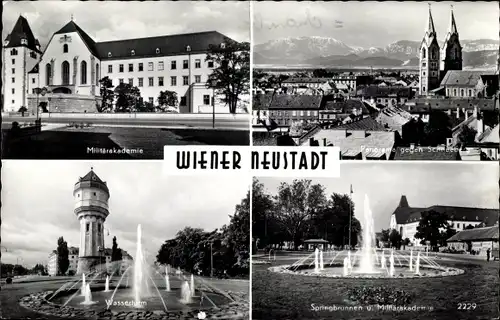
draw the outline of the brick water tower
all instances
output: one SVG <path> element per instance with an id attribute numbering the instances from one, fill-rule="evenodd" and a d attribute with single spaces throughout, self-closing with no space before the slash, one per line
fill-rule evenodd
<path id="1" fill-rule="evenodd" d="M 75 184 L 74 192 L 75 206 L 74 212 L 80 223 L 80 241 L 77 274 L 88 273 L 95 270 L 97 266 L 106 262 L 99 249 L 104 249 L 104 223 L 109 213 L 108 208 L 108 201 L 110 196 L 107 184 L 100 179 L 92 169 Z"/>

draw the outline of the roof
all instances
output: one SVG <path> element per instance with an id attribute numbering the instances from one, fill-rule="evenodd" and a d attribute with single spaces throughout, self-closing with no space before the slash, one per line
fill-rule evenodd
<path id="1" fill-rule="evenodd" d="M 441 161 L 454 160 L 460 160 L 460 156 L 459 151 L 455 148 L 450 149 L 433 147 L 421 146 L 416 146 L 413 151 L 408 147 L 397 147 L 394 157 L 394 160 L 437 160 Z"/>
<path id="2" fill-rule="evenodd" d="M 253 95 L 253 101 L 252 99 L 253 106 L 253 110 L 266 110 L 268 109 L 272 99 L 273 99 L 273 95 L 272 93 L 268 94 L 260 94 L 258 93 Z"/>
<path id="3" fill-rule="evenodd" d="M 57 34 L 62 34 L 75 32 L 79 34 L 83 41 L 86 45 L 92 54 L 97 57 L 100 57 L 96 46 L 96 42 L 82 29 L 73 21 L 70 21 L 63 27 L 58 31 L 54 33 L 54 37 Z"/>
<path id="4" fill-rule="evenodd" d="M 311 77 L 290 77 L 282 82 L 283 84 L 288 83 L 323 83 L 327 82 L 331 80 L 331 78 L 327 78 Z"/>
<path id="5" fill-rule="evenodd" d="M 375 98 L 382 97 L 392 97 L 390 96 L 399 97 L 403 97 L 410 98 L 414 96 L 412 89 L 408 87 L 396 86 L 385 86 L 371 85 L 369 86 L 361 87 L 356 90 L 356 95 L 358 96 Z"/>
<path id="6" fill-rule="evenodd" d="M 394 106 L 382 108 L 381 112 L 377 116 L 376 120 L 384 125 L 387 124 L 391 128 L 394 126 L 402 126 L 408 122 L 413 118 L 411 114 L 402 108 Z"/>
<path id="7" fill-rule="evenodd" d="M 464 230 L 459 232 L 448 239 L 447 242 L 457 242 L 473 240 L 497 240 L 498 242 L 499 236 L 499 228 L 497 225 L 495 226 L 481 228 L 477 228 Z"/>
<path id="8" fill-rule="evenodd" d="M 459 221 L 481 221 L 489 225 L 494 225 L 498 220 L 498 215 L 499 209 L 478 208 L 470 207 L 451 206 L 439 205 L 436 205 L 425 208 L 420 208 L 404 207 L 398 206 L 393 213 L 398 224 L 402 224 L 420 221 L 422 212 L 434 210 L 434 211 L 446 214 L 450 220 Z"/>
<path id="9" fill-rule="evenodd" d="M 79 179 L 80 182 L 87 181 L 92 181 L 97 182 L 104 183 L 97 175 L 93 170 L 93 168 L 91 168 L 91 170 L 83 177 Z"/>
<path id="10" fill-rule="evenodd" d="M 493 128 L 489 128 L 484 131 L 477 139 L 478 143 L 493 143 L 500 144 L 499 126 L 498 124 Z"/>
<path id="11" fill-rule="evenodd" d="M 27 20 L 27 19 L 20 15 L 10 34 L 5 39 L 9 43 L 3 47 L 7 48 L 12 47 L 17 47 L 24 46 L 39 53 L 42 53 L 37 48 L 37 44 L 39 44 L 38 40 L 35 38 Z M 22 44 L 20 40 L 25 39 L 27 40 L 27 44 Z"/>
<path id="12" fill-rule="evenodd" d="M 38 63 L 27 73 L 30 74 L 35 74 L 39 73 L 39 65 Z"/>
<path id="13" fill-rule="evenodd" d="M 325 103 L 325 107 L 324 111 L 333 111 L 337 113 L 352 114 L 354 109 L 363 111 L 362 112 L 362 114 L 369 114 L 369 110 L 368 110 L 363 102 L 359 100 L 355 100 L 349 99 L 350 100 L 338 101 L 328 101 Z"/>
<path id="14" fill-rule="evenodd" d="M 332 128 L 334 130 L 357 130 L 378 131 L 387 131 L 385 127 L 379 123 L 374 119 L 370 117 L 367 117 L 360 120 L 345 124 Z"/>
<path id="15" fill-rule="evenodd" d="M 495 104 L 494 99 L 474 98 L 469 99 L 461 98 L 417 98 L 406 104 L 407 107 L 411 107 L 411 113 L 414 109 L 417 110 L 424 110 L 430 108 L 436 110 L 456 110 L 456 108 L 471 110 L 477 107 L 481 110 L 494 110 Z"/>
<path id="16" fill-rule="evenodd" d="M 322 100 L 322 95 L 296 95 L 278 94 L 273 97 L 269 109 L 286 109 L 293 110 L 316 109 L 314 110 L 320 109 Z"/>
<path id="17" fill-rule="evenodd" d="M 77 32 L 80 36 L 93 55 L 100 58 L 100 60 L 108 60 L 128 58 L 132 57 L 140 58 L 175 55 L 188 52 L 186 48 L 190 47 L 191 54 L 207 52 L 210 45 L 218 45 L 232 40 L 224 35 L 216 31 L 209 31 L 193 33 L 170 35 L 142 38 L 120 40 L 101 42 L 96 42 L 81 28 L 73 21 L 70 21 L 53 35 Z M 134 55 L 131 54 L 133 49 Z M 159 48 L 159 53 L 156 52 Z"/>
<path id="18" fill-rule="evenodd" d="M 75 191 L 80 188 L 85 187 L 93 187 L 101 189 L 105 191 L 109 194 L 109 190 L 107 186 L 106 182 L 102 181 L 93 170 L 93 168 L 91 168 L 91 169 L 84 177 L 80 177 L 78 182 L 76 183 L 75 184 Z"/>
<path id="19" fill-rule="evenodd" d="M 479 80 L 481 80 L 481 76 L 482 72 L 477 71 L 455 70 L 449 70 L 444 77 L 441 82 L 440 86 L 455 86 L 472 87 L 476 86 Z"/>
<path id="20" fill-rule="evenodd" d="M 327 243 L 329 242 L 323 239 L 307 239 L 309 240 L 305 240 L 304 243 Z"/>

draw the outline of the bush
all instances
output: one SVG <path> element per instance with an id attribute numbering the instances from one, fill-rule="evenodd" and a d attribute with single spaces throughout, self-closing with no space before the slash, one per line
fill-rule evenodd
<path id="1" fill-rule="evenodd" d="M 363 304 L 372 305 L 408 305 L 411 301 L 413 297 L 411 294 L 407 293 L 402 290 L 395 290 L 391 288 L 377 287 L 361 287 L 357 288 L 349 289 L 348 294 L 349 300 L 359 303 Z"/>
<path id="2" fill-rule="evenodd" d="M 6 280 L 7 285 L 8 284 L 12 284 L 12 278 L 8 277 Z"/>
<path id="3" fill-rule="evenodd" d="M 68 276 L 74 276 L 75 275 L 75 271 L 74 270 L 70 270 L 69 272 L 68 270 Z"/>

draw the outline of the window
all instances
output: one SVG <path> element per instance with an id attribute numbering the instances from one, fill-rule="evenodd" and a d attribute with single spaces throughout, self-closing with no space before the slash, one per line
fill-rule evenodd
<path id="1" fill-rule="evenodd" d="M 16 103 L 15 102 L 15 100 L 12 100 L 12 104 Z"/>
<path id="2" fill-rule="evenodd" d="M 110 52 L 108 52 L 108 57 L 112 57 L 112 53 Z"/>
<path id="3" fill-rule="evenodd" d="M 69 44 L 64 44 L 63 47 L 63 53 L 68 53 L 69 50 L 68 45 Z"/>
<path id="4" fill-rule="evenodd" d="M 11 80 L 12 80 L 12 83 L 15 83 L 15 78 L 13 76 Z"/>
<path id="5" fill-rule="evenodd" d="M 138 85 L 139 87 L 143 87 L 143 78 L 138 78 Z"/>
<path id="6" fill-rule="evenodd" d="M 120 84 L 124 83 L 124 79 L 122 78 L 119 79 L 119 84 Z"/>
<path id="7" fill-rule="evenodd" d="M 162 61 L 161 60 L 158 64 L 158 69 L 159 71 L 163 71 L 164 69 L 164 62 Z"/>
<path id="8" fill-rule="evenodd" d="M 34 52 L 30 52 L 30 57 L 34 59 L 37 59 L 37 54 Z"/>
<path id="9" fill-rule="evenodd" d="M 176 76 L 171 76 L 171 86 L 175 86 L 177 85 Z"/>
<path id="10" fill-rule="evenodd" d="M 149 62 L 148 65 L 148 71 L 153 71 L 154 69 L 153 62 Z"/>
<path id="11" fill-rule="evenodd" d="M 134 70 L 133 65 L 134 64 L 129 64 L 128 66 L 128 70 L 129 72 L 133 72 L 133 68 Z"/>
<path id="12" fill-rule="evenodd" d="M 160 53 L 160 49 L 158 48 L 156 48 L 156 54 L 159 54 Z"/>
<path id="13" fill-rule="evenodd" d="M 195 62 L 195 68 L 201 68 L 201 60 L 200 59 L 196 59 Z"/>
<path id="14" fill-rule="evenodd" d="M 158 80 L 158 85 L 160 86 L 164 86 L 164 77 L 159 77 Z"/>
<path id="15" fill-rule="evenodd" d="M 457 96 L 457 89 L 453 89 L 453 96 Z"/>
<path id="16" fill-rule="evenodd" d="M 423 62 L 422 65 L 422 67 L 426 67 L 426 62 Z"/>
<path id="17" fill-rule="evenodd" d="M 98 232 L 101 233 L 102 232 L 101 223 L 98 223 Z"/>
<path id="18" fill-rule="evenodd" d="M 87 65 L 86 61 L 82 61 L 81 64 L 80 68 L 81 78 L 81 84 L 86 84 L 87 82 Z"/>
<path id="19" fill-rule="evenodd" d="M 461 93 L 460 96 L 463 97 L 464 95 L 464 89 L 461 89 Z"/>
<path id="20" fill-rule="evenodd" d="M 183 76 L 183 85 L 188 85 L 189 83 L 189 81 L 188 76 Z"/>
<path id="21" fill-rule="evenodd" d="M 434 48 L 431 52 L 431 57 L 432 59 L 436 59 L 437 55 L 437 50 L 435 49 Z"/>
<path id="22" fill-rule="evenodd" d="M 46 84 L 47 86 L 50 85 L 50 81 L 52 74 L 51 75 L 52 71 L 51 65 L 52 64 L 48 63 L 46 65 Z"/>
<path id="23" fill-rule="evenodd" d="M 472 91 L 473 90 L 469 89 L 469 96 L 472 96 Z"/>
<path id="24" fill-rule="evenodd" d="M 108 73 L 112 73 L 113 71 L 113 66 L 112 65 L 108 65 Z"/>
<path id="25" fill-rule="evenodd" d="M 184 95 L 182 98 L 181 96 L 180 105 L 182 106 L 186 106 L 186 98 Z"/>
<path id="26" fill-rule="evenodd" d="M 188 69 L 189 64 L 188 61 L 189 60 L 183 60 L 183 69 Z"/>
<path id="27" fill-rule="evenodd" d="M 149 87 L 154 86 L 154 78 L 153 77 L 149 77 L 148 80 L 148 85 L 151 86 Z"/>
<path id="28" fill-rule="evenodd" d="M 195 75 L 195 83 L 201 83 L 201 76 L 199 75 Z"/>
<path id="29" fill-rule="evenodd" d="M 13 49 L 10 51 L 11 55 L 11 56 L 15 56 L 19 54 L 18 53 L 17 49 Z"/>
<path id="30" fill-rule="evenodd" d="M 220 46 L 221 49 L 225 49 L 226 45 L 225 47 L 225 43 L 221 43 Z"/>
<path id="31" fill-rule="evenodd" d="M 425 92 L 426 91 L 426 87 L 422 87 L 422 91 Z"/>
<path id="32" fill-rule="evenodd" d="M 86 232 L 89 232 L 89 228 L 90 224 L 88 223 L 86 223 Z"/>
<path id="33" fill-rule="evenodd" d="M 154 102 L 154 98 L 153 97 L 149 97 L 149 99 L 148 97 L 149 103 L 153 104 Z"/>
<path id="34" fill-rule="evenodd" d="M 125 65 L 121 64 L 119 66 L 119 72 L 122 73 L 124 72 L 124 66 Z"/>
<path id="35" fill-rule="evenodd" d="M 15 90 L 16 89 L 12 88 L 12 94 L 15 94 Z"/>
<path id="36" fill-rule="evenodd" d="M 12 59 L 12 64 L 15 64 L 15 59 Z"/>
<path id="37" fill-rule="evenodd" d="M 62 74 L 62 84 L 64 85 L 68 85 L 70 80 L 70 67 L 69 62 L 65 61 L 62 64 L 61 68 Z"/>
<path id="38" fill-rule="evenodd" d="M 423 76 L 427 75 L 426 74 L 425 70 L 424 72 L 423 70 Z"/>
<path id="39" fill-rule="evenodd" d="M 189 52 L 191 51 L 191 47 L 189 46 L 190 45 L 186 46 L 186 51 Z"/>
<path id="40" fill-rule="evenodd" d="M 171 61 L 171 70 L 176 70 L 176 61 Z"/>
<path id="41" fill-rule="evenodd" d="M 143 63 L 139 63 L 138 67 L 138 71 L 142 72 L 143 70 Z"/>
<path id="42" fill-rule="evenodd" d="M 15 68 L 12 68 L 12 74 L 15 74 Z"/>
<path id="43" fill-rule="evenodd" d="M 35 81 L 35 78 L 32 78 L 32 82 L 34 85 Z"/>
<path id="44" fill-rule="evenodd" d="M 422 58 L 426 58 L 426 49 L 424 48 L 422 48 Z"/>
<path id="45" fill-rule="evenodd" d="M 208 95 L 203 95 L 203 104 L 206 105 L 210 105 L 210 96 Z"/>
<path id="46" fill-rule="evenodd" d="M 131 50 L 131 56 L 135 56 L 135 50 Z"/>
<path id="47" fill-rule="evenodd" d="M 129 85 L 132 86 L 133 86 L 133 78 L 129 78 L 128 81 Z"/>

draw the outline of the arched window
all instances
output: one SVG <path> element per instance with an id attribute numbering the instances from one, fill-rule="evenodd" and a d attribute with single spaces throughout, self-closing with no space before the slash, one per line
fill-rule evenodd
<path id="1" fill-rule="evenodd" d="M 436 59 L 437 53 L 436 49 L 433 49 L 431 52 L 431 57 L 432 59 Z"/>
<path id="2" fill-rule="evenodd" d="M 65 61 L 64 61 L 61 66 L 62 67 L 61 69 L 62 83 L 63 85 L 67 85 L 71 82 L 69 82 L 70 78 L 70 66 L 69 62 Z"/>
<path id="3" fill-rule="evenodd" d="M 81 71 L 80 69 L 81 77 L 81 84 L 87 84 L 87 65 L 86 61 L 82 61 L 81 64 Z"/>
<path id="4" fill-rule="evenodd" d="M 422 58 L 426 58 L 426 50 L 424 47 L 422 50 Z"/>
<path id="5" fill-rule="evenodd" d="M 48 63 L 46 65 L 46 85 L 48 86 L 50 85 L 50 81 L 52 73 L 52 70 L 51 65 L 52 64 Z"/>
<path id="6" fill-rule="evenodd" d="M 97 62 L 96 67 L 96 84 L 99 84 L 100 76 L 99 68 L 99 64 Z"/>
<path id="7" fill-rule="evenodd" d="M 68 53 L 68 44 L 64 44 L 63 47 L 63 53 Z"/>
<path id="8" fill-rule="evenodd" d="M 463 98 L 464 94 L 464 89 L 461 89 L 461 95 Z"/>
<path id="9" fill-rule="evenodd" d="M 457 89 L 453 89 L 453 96 L 455 96 L 456 98 L 457 94 Z"/>

